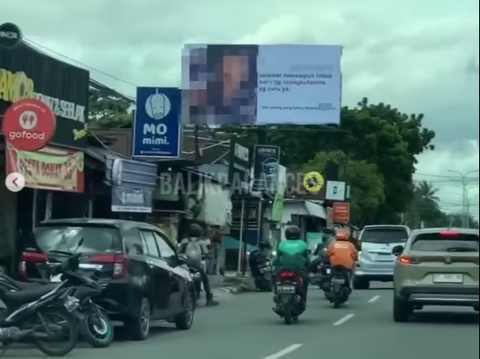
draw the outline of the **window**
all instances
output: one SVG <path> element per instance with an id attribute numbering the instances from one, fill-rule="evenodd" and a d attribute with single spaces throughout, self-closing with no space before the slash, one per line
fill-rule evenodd
<path id="1" fill-rule="evenodd" d="M 431 233 L 427 234 L 421 234 L 417 236 L 411 246 L 411 251 L 440 252 L 449 252 L 468 253 L 466 252 L 478 253 L 480 248 L 478 235 L 466 234 L 459 234 L 458 237 L 452 238 L 442 238 L 439 233 Z"/>
<path id="2" fill-rule="evenodd" d="M 153 232 L 143 230 L 139 232 L 141 232 L 144 239 L 147 250 L 149 255 L 159 258 L 160 256 L 159 249 L 157 246 Z"/>
<path id="3" fill-rule="evenodd" d="M 123 250 L 119 230 L 111 227 L 91 226 L 70 226 L 41 226 L 36 228 L 35 233 L 36 243 L 41 250 L 46 253 L 53 250 L 82 253 L 84 254 L 97 253 L 109 253 Z M 83 239 L 82 245 L 77 249 L 81 239 Z"/>
<path id="4" fill-rule="evenodd" d="M 407 229 L 402 227 L 396 228 L 380 228 L 368 228 L 363 231 L 361 237 L 361 243 L 375 243 L 384 244 L 401 243 L 406 242 L 409 236 Z"/>
<path id="5" fill-rule="evenodd" d="M 161 258 L 168 260 L 173 258 L 176 257 L 176 253 L 174 249 L 167 243 L 167 239 L 162 235 L 156 232 L 153 234 L 155 235 L 155 239 L 159 249 L 160 249 L 160 254 Z"/>
<path id="6" fill-rule="evenodd" d="M 126 253 L 131 255 L 138 256 L 145 255 L 147 251 L 146 252 L 145 244 L 142 238 L 138 229 L 136 228 L 131 228 L 122 233 L 125 241 Z"/>

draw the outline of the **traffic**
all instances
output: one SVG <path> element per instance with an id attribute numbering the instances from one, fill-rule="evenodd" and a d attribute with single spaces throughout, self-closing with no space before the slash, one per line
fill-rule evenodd
<path id="1" fill-rule="evenodd" d="M 1 312 L 0 337 L 4 352 L 17 342 L 31 342 L 47 356 L 66 356 L 82 341 L 94 348 L 108 348 L 114 340 L 114 324 L 121 318 L 131 339 L 146 340 L 150 336 L 152 323 L 160 319 L 182 330 L 193 329 L 195 309 L 203 289 L 200 263 L 204 258 L 193 244 L 201 242 L 201 233 L 192 225 L 190 241 L 181 242 L 178 248 L 169 245 L 170 257 L 160 260 L 171 266 L 162 274 L 152 274 L 160 270 L 147 254 L 142 262 L 138 252 L 132 252 L 136 241 L 149 253 L 160 245 L 156 241 L 148 244 L 144 231 L 161 237 L 165 235 L 147 224 L 127 221 L 65 219 L 57 221 L 44 222 L 36 231 L 36 248 L 27 248 L 22 257 L 31 261 L 21 263 L 21 280 L 4 275 L 0 276 L 0 298 L 6 307 Z M 317 245 L 314 252 L 309 250 L 298 227 L 292 226 L 285 231 L 286 239 L 275 248 L 264 242 L 249 257 L 252 279 L 259 293 L 234 298 L 217 309 L 229 313 L 234 310 L 233 306 L 246 305 L 250 302 L 266 304 L 266 296 L 273 296 L 273 312 L 288 325 L 298 324 L 291 328 L 291 335 L 295 335 L 304 322 L 308 326 L 312 317 L 325 316 L 325 320 L 333 314 L 325 314 L 327 302 L 330 306 L 330 313 L 340 313 L 333 326 L 344 326 L 356 316 L 358 302 L 369 291 L 355 289 L 356 273 L 361 269 L 364 246 L 362 239 L 364 234 L 371 241 L 373 228 L 380 236 L 375 239 L 376 244 L 390 247 L 391 262 L 391 277 L 381 279 L 393 281 L 393 291 L 384 284 L 382 293 L 371 297 L 367 303 L 373 306 L 384 297 L 390 297 L 390 303 L 382 307 L 381 315 L 390 314 L 381 320 L 385 324 L 412 321 L 414 313 L 429 307 L 437 308 L 436 316 L 440 318 L 439 307 L 452 307 L 460 319 L 478 323 L 479 297 L 479 230 L 445 228 L 408 231 L 408 236 L 402 240 L 395 236 L 400 227 L 391 226 L 365 227 L 360 236 L 360 243 L 354 245 L 347 231 L 340 229 Z M 101 231 L 116 232 L 118 243 L 94 243 L 85 237 L 90 230 L 95 230 L 99 241 Z M 64 249 L 57 249 L 51 239 L 49 251 L 42 251 L 42 234 L 53 230 L 59 233 Z M 278 330 L 274 319 L 262 324 L 266 332 Z M 138 278 L 141 267 L 153 269 L 141 282 Z M 370 255 L 382 256 L 379 263 L 385 263 L 383 251 L 368 249 Z M 92 244 L 103 247 L 106 253 L 92 252 Z M 250 318 L 253 326 L 257 319 L 246 310 L 243 319 Z M 471 315 L 458 311 L 462 307 L 473 309 Z M 391 237 L 385 234 L 390 231 L 394 233 L 395 245 L 391 245 Z M 135 230 L 141 237 L 125 236 Z M 315 313 L 319 303 L 323 303 L 321 312 Z M 211 329 L 205 327 L 200 329 L 202 333 L 208 333 Z M 167 296 L 153 296 L 164 292 L 168 289 Z M 207 296 L 207 306 L 213 306 L 209 302 L 212 298 Z M 318 297 L 317 285 L 323 295 Z M 162 253 L 167 253 L 166 247 L 162 247 Z M 156 281 L 166 275 L 165 281 Z M 116 261 L 123 254 L 123 261 Z"/>

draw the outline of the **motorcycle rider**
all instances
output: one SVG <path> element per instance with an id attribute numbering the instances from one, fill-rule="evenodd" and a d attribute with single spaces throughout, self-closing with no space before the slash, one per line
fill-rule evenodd
<path id="1" fill-rule="evenodd" d="M 278 247 L 276 257 L 274 263 L 277 275 L 283 271 L 290 271 L 298 274 L 302 277 L 303 283 L 303 298 L 305 305 L 307 300 L 308 287 L 309 283 L 309 276 L 308 269 L 310 266 L 310 257 L 307 245 L 305 241 L 301 239 L 301 230 L 296 226 L 290 226 L 285 231 L 285 241 L 281 241 Z"/>
<path id="2" fill-rule="evenodd" d="M 192 224 L 189 229 L 189 236 L 183 239 L 179 244 L 179 253 L 185 255 L 187 266 L 193 268 L 199 272 L 206 295 L 206 306 L 215 306 L 220 304 L 214 300 L 211 290 L 208 276 L 205 271 L 202 265 L 202 262 L 209 253 L 208 245 L 207 241 L 203 237 L 203 228 L 197 224 Z"/>
<path id="3" fill-rule="evenodd" d="M 263 261 L 263 262 L 267 261 L 270 257 L 271 253 L 271 246 L 270 242 L 266 241 L 261 241 L 259 244 L 259 248 L 250 253 L 248 260 L 249 260 L 249 264 L 251 272 L 253 277 L 255 277 L 260 275 L 258 264 Z"/>
<path id="4" fill-rule="evenodd" d="M 327 256 L 329 260 L 332 267 L 338 266 L 342 266 L 346 268 L 348 277 L 347 279 L 348 287 L 351 288 L 351 281 L 353 277 L 353 273 L 358 259 L 358 252 L 354 245 L 350 241 L 349 234 L 348 230 L 340 229 L 336 233 L 336 239 L 328 248 L 327 252 Z"/>

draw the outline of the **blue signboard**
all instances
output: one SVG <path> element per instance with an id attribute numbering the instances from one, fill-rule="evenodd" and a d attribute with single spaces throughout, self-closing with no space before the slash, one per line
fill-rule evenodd
<path id="1" fill-rule="evenodd" d="M 137 106 L 133 129 L 133 137 L 132 156 L 136 158 L 177 158 L 181 157 L 181 124 L 180 120 L 181 110 L 181 90 L 177 88 L 138 87 L 137 90 Z"/>

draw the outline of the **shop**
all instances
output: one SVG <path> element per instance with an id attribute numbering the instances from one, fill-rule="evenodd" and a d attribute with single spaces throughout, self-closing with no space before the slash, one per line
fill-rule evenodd
<path id="1" fill-rule="evenodd" d="M 9 267 L 14 268 L 11 259 L 28 240 L 32 230 L 38 222 L 48 218 L 81 217 L 85 211 L 85 200 L 83 193 L 85 189 L 84 158 L 88 112 L 89 72 L 52 58 L 24 44 L 11 49 L 0 48 L 0 128 L 5 130 L 0 132 L 0 175 L 5 179 L 11 172 L 17 172 L 25 178 L 25 188 L 16 193 L 10 192 L 4 184 L 0 188 L 0 243 L 2 249 L 7 248 L 0 256 L 1 265 L 8 262 Z M 35 103 L 32 99 L 37 100 L 49 113 L 52 120 L 47 121 L 38 113 L 34 114 L 24 109 L 16 117 L 15 121 L 11 121 L 13 108 L 20 108 L 21 104 Z M 6 126 L 14 131 L 5 131 Z M 14 126 L 19 127 L 16 132 Z"/>

